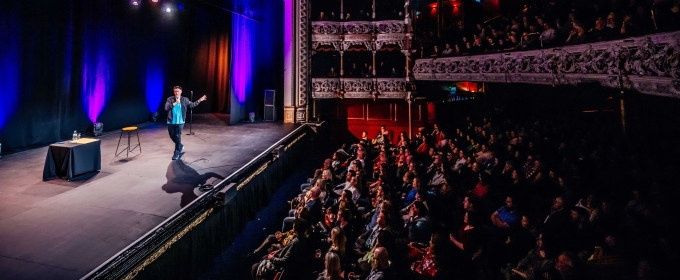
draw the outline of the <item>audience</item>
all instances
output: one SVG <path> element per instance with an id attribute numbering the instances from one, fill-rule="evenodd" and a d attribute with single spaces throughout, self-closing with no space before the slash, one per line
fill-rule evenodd
<path id="1" fill-rule="evenodd" d="M 254 279 L 270 279 L 279 271 L 283 277 L 289 277 L 288 271 L 296 271 L 300 279 L 421 279 L 589 279 L 603 262 L 615 263 L 624 271 L 632 263 L 649 276 L 658 274 L 660 259 L 656 255 L 665 237 L 655 230 L 661 219 L 644 187 L 633 189 L 630 201 L 609 192 L 622 192 L 597 183 L 616 178 L 629 171 L 616 162 L 622 157 L 611 139 L 601 135 L 609 128 L 600 124 L 547 120 L 518 121 L 507 117 L 497 123 L 489 116 L 483 116 L 480 121 L 470 118 L 457 121 L 461 125 L 445 128 L 438 126 L 418 131 L 422 142 L 411 142 L 404 133 L 397 133 L 399 141 L 391 142 L 392 131 L 383 126 L 373 139 L 361 139 L 336 151 L 331 159 L 326 159 L 314 178 L 308 179 L 310 188 L 292 202 L 290 216 L 284 220 L 284 228 L 268 237 L 252 255 L 258 257 L 271 252 L 253 267 Z M 425 143 L 428 149 L 421 153 L 416 152 Z M 598 31 L 603 31 L 603 21 L 599 19 Z M 296 224 L 305 219 L 304 228 Z M 571 27 L 578 27 L 578 22 L 570 22 Z"/>
<path id="2" fill-rule="evenodd" d="M 469 30 L 462 29 L 462 22 L 443 27 L 442 37 L 438 37 L 427 29 L 418 29 L 414 39 L 428 51 L 422 55 L 432 57 L 469 55 L 517 50 L 526 50 L 609 40 L 680 29 L 680 3 L 676 0 L 655 0 L 603 1 L 576 0 L 572 1 L 531 1 L 519 11 L 503 11 L 508 14 L 494 18 Z M 445 51 L 438 51 L 444 45 Z"/>

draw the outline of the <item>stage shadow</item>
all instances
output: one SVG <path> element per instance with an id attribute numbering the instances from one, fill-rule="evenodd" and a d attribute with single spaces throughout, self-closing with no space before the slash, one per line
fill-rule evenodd
<path id="1" fill-rule="evenodd" d="M 72 182 L 89 181 L 100 173 L 99 169 L 98 171 L 94 171 L 83 174 L 80 175 L 72 178 L 68 181 Z"/>
<path id="2" fill-rule="evenodd" d="M 168 193 L 182 193 L 180 205 L 182 207 L 186 206 L 195 199 L 198 198 L 196 188 L 207 183 L 211 178 L 224 179 L 224 177 L 213 172 L 208 172 L 204 174 L 200 174 L 181 160 L 173 160 L 168 166 L 166 174 L 167 183 L 162 186 L 162 190 Z"/>
<path id="3" fill-rule="evenodd" d="M 125 155 L 123 154 L 117 157 L 112 158 L 110 162 L 109 163 L 110 166 L 113 166 L 125 164 L 125 163 L 133 161 L 137 159 L 137 157 L 141 155 L 141 153 L 137 152 L 139 153 L 130 153 L 130 155 L 129 157 L 125 157 Z"/>

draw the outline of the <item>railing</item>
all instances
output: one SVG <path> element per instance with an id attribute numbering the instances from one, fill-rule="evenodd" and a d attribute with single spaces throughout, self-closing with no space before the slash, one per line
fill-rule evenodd
<path id="1" fill-rule="evenodd" d="M 233 173 L 185 207 L 82 278 L 83 279 L 130 279 L 134 278 L 163 279 L 173 278 L 178 279 L 194 278 L 211 263 L 213 259 L 228 247 L 231 241 L 257 212 L 268 203 L 267 198 L 271 196 L 292 172 L 312 140 L 315 129 L 315 124 L 300 126 Z M 222 196 L 221 201 L 215 198 Z M 192 250 L 183 251 L 187 247 Z"/>
<path id="2" fill-rule="evenodd" d="M 332 98 L 345 98 L 404 99 L 408 96 L 409 92 L 413 93 L 415 90 L 413 83 L 405 78 L 312 78 L 312 90 L 313 98 L 321 99 Z"/>
<path id="3" fill-rule="evenodd" d="M 662 96 L 680 98 L 680 32 L 675 31 L 620 40 L 547 49 L 507 53 L 425 59 L 417 59 L 412 71 L 416 80 L 437 81 L 468 81 L 510 83 L 524 83 L 558 85 L 597 82 L 603 86 L 636 90 L 643 93 Z"/>
<path id="4" fill-rule="evenodd" d="M 375 33 L 382 34 L 402 34 L 406 33 L 406 25 L 403 20 L 387 20 L 385 21 L 350 21 L 346 22 L 326 21 L 312 21 L 312 35 L 344 35 L 367 34 L 371 34 Z"/>
<path id="5" fill-rule="evenodd" d="M 402 20 L 386 20 L 384 21 L 351 21 L 347 22 L 325 21 L 315 21 L 311 22 L 312 39 L 312 49 L 316 49 L 320 45 L 332 45 L 338 50 L 346 50 L 352 45 L 363 45 L 369 50 L 379 50 L 384 44 L 393 44 L 398 45 L 402 49 L 408 49 L 409 40 L 408 25 Z"/>

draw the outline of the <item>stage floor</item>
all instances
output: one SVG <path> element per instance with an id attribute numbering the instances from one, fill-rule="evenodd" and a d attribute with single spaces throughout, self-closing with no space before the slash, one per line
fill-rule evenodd
<path id="1" fill-rule="evenodd" d="M 70 182 L 61 180 L 41 181 L 47 146 L 4 156 L 0 160 L 0 279 L 78 279 L 105 261 L 185 206 L 201 194 L 197 187 L 201 184 L 217 182 L 239 168 L 294 129 L 294 125 L 278 123 L 254 123 L 226 126 L 224 115 L 203 114 L 194 116 L 193 136 L 186 135 L 190 128 L 186 125 L 181 139 L 185 145 L 185 154 L 182 160 L 171 161 L 174 146 L 163 123 L 145 123 L 138 126 L 142 147 L 142 154 L 136 150 L 127 161 L 124 153 L 114 158 L 120 131 L 109 132 L 101 137 L 102 170 L 79 177 Z"/>

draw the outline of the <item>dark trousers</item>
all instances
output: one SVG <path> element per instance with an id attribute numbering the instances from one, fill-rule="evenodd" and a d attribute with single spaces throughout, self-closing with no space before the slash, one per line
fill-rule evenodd
<path id="1" fill-rule="evenodd" d="M 181 140 L 182 130 L 184 126 L 184 124 L 168 124 L 168 129 L 169 135 L 171 139 L 175 144 L 175 151 L 179 151 L 182 144 L 181 145 Z"/>

